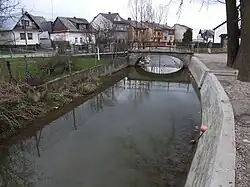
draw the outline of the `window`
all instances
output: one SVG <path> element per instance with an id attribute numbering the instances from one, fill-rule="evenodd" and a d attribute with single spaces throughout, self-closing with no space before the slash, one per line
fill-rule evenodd
<path id="1" fill-rule="evenodd" d="M 28 40 L 33 40 L 33 34 L 31 33 L 26 34 L 28 35 Z"/>
<path id="2" fill-rule="evenodd" d="M 29 27 L 29 20 L 21 20 L 21 23 L 22 25 L 27 27 L 28 25 Z"/>
<path id="3" fill-rule="evenodd" d="M 78 41 L 78 38 L 76 36 L 75 38 L 75 43 L 79 42 Z"/>
<path id="4" fill-rule="evenodd" d="M 174 31 L 173 30 L 169 30 L 169 34 L 172 35 L 174 35 Z"/>
<path id="5" fill-rule="evenodd" d="M 83 38 L 80 38 L 80 43 L 83 43 Z"/>
<path id="6" fill-rule="evenodd" d="M 167 40 L 167 36 L 165 36 L 164 39 Z"/>
<path id="7" fill-rule="evenodd" d="M 162 35 L 161 34 L 161 32 L 158 32 L 158 36 Z"/>
<path id="8" fill-rule="evenodd" d="M 20 38 L 21 40 L 25 40 L 26 36 L 25 38 L 25 33 L 20 33 Z"/>
<path id="9" fill-rule="evenodd" d="M 173 39 L 173 37 L 171 35 L 170 38 L 171 42 Z"/>

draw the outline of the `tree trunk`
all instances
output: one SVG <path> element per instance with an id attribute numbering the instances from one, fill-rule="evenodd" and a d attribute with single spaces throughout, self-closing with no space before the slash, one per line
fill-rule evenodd
<path id="1" fill-rule="evenodd" d="M 239 47 L 239 34 L 238 19 L 238 11 L 236 5 L 236 0 L 226 0 L 226 4 L 227 20 L 227 25 L 228 41 L 227 52 L 228 56 L 227 61 L 227 66 L 232 67 L 236 58 Z"/>
<path id="2" fill-rule="evenodd" d="M 250 41 L 250 24 L 249 20 L 250 16 L 250 1 L 248 0 L 242 0 L 240 1 L 241 3 L 241 48 L 240 52 L 241 58 L 239 58 L 238 64 L 237 66 L 239 70 L 239 75 L 238 79 L 245 82 L 250 82 Z"/>

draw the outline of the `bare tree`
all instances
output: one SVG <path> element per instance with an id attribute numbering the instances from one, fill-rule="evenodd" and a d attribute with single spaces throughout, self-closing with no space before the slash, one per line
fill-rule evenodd
<path id="1" fill-rule="evenodd" d="M 102 19 L 100 25 L 97 26 L 96 30 L 97 30 L 96 34 L 97 42 L 98 45 L 108 45 L 110 51 L 111 49 L 111 44 L 115 41 L 114 28 L 115 30 L 113 23 L 111 21 L 104 19 Z"/>
<path id="2" fill-rule="evenodd" d="M 250 55 L 249 51 L 250 45 L 249 43 L 250 39 L 250 25 L 248 20 L 250 16 L 250 1 L 248 0 L 240 0 L 240 5 L 237 6 L 237 1 L 235 0 L 202 0 L 202 4 L 207 3 L 212 3 L 217 2 L 226 4 L 227 17 L 228 41 L 228 60 L 227 65 L 230 67 L 235 67 L 239 69 L 239 74 L 238 79 L 242 81 L 249 82 L 250 82 Z M 238 23 L 239 20 L 241 20 L 241 29 L 239 32 Z M 180 0 L 180 8 L 181 8 L 184 2 L 184 0 Z M 239 36 L 241 36 L 241 43 L 239 48 L 239 46 Z M 238 9 L 240 6 L 240 19 L 238 13 Z"/>
<path id="3" fill-rule="evenodd" d="M 13 12 L 15 11 L 19 4 L 19 1 L 17 0 L 0 0 L 0 27 L 11 17 Z"/>
<path id="4" fill-rule="evenodd" d="M 0 0 L 0 28 L 4 29 L 2 30 L 4 31 L 6 22 L 10 19 L 15 19 L 15 15 L 13 15 L 14 11 L 18 8 L 19 2 L 18 0 Z M 0 39 L 0 44 L 3 45 L 12 45 L 14 44 L 14 40 L 13 33 L 8 32 L 2 32 L 2 37 Z"/>
<path id="5" fill-rule="evenodd" d="M 238 24 L 238 10 L 236 4 L 236 0 L 226 0 L 226 4 L 227 20 L 227 29 L 228 37 L 227 56 L 227 66 L 231 67 L 235 66 L 235 61 L 239 48 L 239 42 L 240 32 Z"/>
<path id="6" fill-rule="evenodd" d="M 155 29 L 160 25 L 158 24 L 166 23 L 167 16 L 168 10 L 168 6 L 166 5 L 161 4 L 155 7 L 152 0 L 130 0 L 129 2 L 129 6 L 131 11 L 131 15 L 132 17 L 135 21 L 136 28 L 143 28 L 144 24 L 147 23 L 145 26 L 149 28 L 145 30 L 141 29 L 139 30 L 143 30 L 141 34 L 140 31 L 136 31 L 142 36 L 139 37 L 141 41 L 140 42 L 144 44 L 148 42 L 152 39 L 154 40 L 154 37 L 152 37 L 154 34 Z"/>
<path id="7" fill-rule="evenodd" d="M 250 1 L 248 0 L 240 0 L 240 4 L 241 20 L 241 40 L 240 49 L 238 52 L 238 56 L 239 56 L 236 61 L 237 66 L 239 70 L 239 80 L 247 82 L 250 82 L 250 55 L 249 51 L 250 45 L 249 43 L 250 39 L 250 26 L 249 22 L 250 12 Z"/>

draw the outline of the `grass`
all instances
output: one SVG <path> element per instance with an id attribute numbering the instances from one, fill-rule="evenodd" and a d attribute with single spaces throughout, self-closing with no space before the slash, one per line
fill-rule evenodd
<path id="1" fill-rule="evenodd" d="M 42 68 L 44 66 L 50 62 L 51 62 L 59 61 L 67 63 L 67 59 L 64 57 L 37 57 L 33 58 L 27 58 L 29 70 L 32 77 L 37 77 L 47 81 L 52 79 L 63 75 L 67 73 L 63 71 L 63 67 L 57 67 L 53 73 L 50 76 L 46 70 Z M 6 66 L 7 59 L 10 63 L 13 76 L 17 81 L 21 81 L 25 80 L 25 59 L 23 58 L 9 58 L 5 59 L 0 59 L 0 78 L 4 76 L 8 79 L 8 72 Z M 102 58 L 99 62 L 93 57 L 71 57 L 72 65 L 72 72 L 78 71 L 84 69 L 90 68 L 97 65 L 108 63 L 110 62 L 110 59 L 106 58 Z"/>

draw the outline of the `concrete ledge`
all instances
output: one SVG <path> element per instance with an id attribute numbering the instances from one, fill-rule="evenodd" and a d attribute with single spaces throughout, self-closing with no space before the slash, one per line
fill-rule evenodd
<path id="1" fill-rule="evenodd" d="M 231 71 L 225 70 L 210 70 L 209 72 L 214 74 L 219 80 L 230 80 L 228 79 L 233 80 L 237 80 L 238 74 L 238 70 L 229 70 Z"/>
<path id="2" fill-rule="evenodd" d="M 206 76 L 209 71 L 209 70 L 198 58 L 193 56 L 191 59 L 190 63 L 189 63 L 188 67 L 196 82 L 199 88 L 201 88 L 203 83 Z"/>
<path id="3" fill-rule="evenodd" d="M 195 155 L 193 159 L 191 167 L 186 182 L 185 187 L 235 187 L 235 159 L 236 155 L 235 142 L 234 117 L 232 106 L 227 95 L 215 75 L 211 73 L 207 73 L 201 91 L 202 117 L 202 124 L 207 125 L 208 129 L 204 134 L 199 141 Z"/>
<path id="4" fill-rule="evenodd" d="M 57 78 L 35 88 L 38 90 L 41 89 L 46 89 L 61 90 L 64 86 L 66 84 L 70 84 L 75 81 L 78 81 L 84 78 L 91 77 L 97 77 L 111 74 L 116 72 L 128 66 L 128 63 L 126 59 L 122 60 L 120 60 L 116 62 L 108 64 L 103 64 L 89 68 L 90 69 L 85 69 Z"/>

